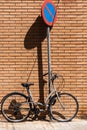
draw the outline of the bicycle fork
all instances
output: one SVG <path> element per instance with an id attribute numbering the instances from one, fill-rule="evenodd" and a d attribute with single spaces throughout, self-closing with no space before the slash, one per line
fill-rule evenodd
<path id="1" fill-rule="evenodd" d="M 57 98 L 62 108 L 65 109 L 64 105 L 63 104 L 62 102 L 61 104 L 61 100 L 60 100 L 58 92 L 55 92 L 55 93 L 57 96 Z"/>

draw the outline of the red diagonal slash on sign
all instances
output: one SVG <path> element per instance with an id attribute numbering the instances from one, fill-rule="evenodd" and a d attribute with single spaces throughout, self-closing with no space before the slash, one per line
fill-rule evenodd
<path id="1" fill-rule="evenodd" d="M 47 10 L 54 20 L 55 16 L 53 16 L 51 12 L 47 6 L 48 5 L 45 6 Z"/>

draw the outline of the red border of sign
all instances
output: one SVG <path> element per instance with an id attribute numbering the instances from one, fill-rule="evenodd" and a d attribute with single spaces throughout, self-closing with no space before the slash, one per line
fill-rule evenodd
<path id="1" fill-rule="evenodd" d="M 53 26 L 53 25 L 56 21 L 57 15 L 57 11 L 56 7 L 52 1 L 53 0 L 45 0 L 42 6 L 42 11 L 41 9 L 43 19 L 45 23 L 49 26 Z M 48 22 L 45 17 L 44 14 L 44 8 L 47 3 L 51 3 L 54 7 L 56 11 L 56 14 L 53 22 Z"/>

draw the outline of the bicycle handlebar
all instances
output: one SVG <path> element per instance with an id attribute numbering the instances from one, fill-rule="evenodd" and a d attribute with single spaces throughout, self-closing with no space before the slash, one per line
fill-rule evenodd
<path id="1" fill-rule="evenodd" d="M 54 80 L 59 77 L 58 76 L 57 74 L 52 74 L 51 72 L 51 80 Z M 44 76 L 48 75 L 48 74 L 48 72 L 43 75 Z"/>
<path id="2" fill-rule="evenodd" d="M 59 77 L 58 76 L 57 74 L 53 74 L 51 79 L 52 81 L 52 82 Z"/>

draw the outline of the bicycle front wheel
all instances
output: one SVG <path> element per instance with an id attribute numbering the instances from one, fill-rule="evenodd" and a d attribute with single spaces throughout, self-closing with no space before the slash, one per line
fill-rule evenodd
<path id="1" fill-rule="evenodd" d="M 30 110 L 29 108 L 29 104 L 27 102 L 27 97 L 23 94 L 16 92 L 8 94 L 2 99 L 1 106 L 1 111 L 3 115 L 7 121 L 14 122 L 19 122 L 23 121 L 27 118 L 29 114 L 29 110 Z"/>
<path id="2" fill-rule="evenodd" d="M 59 98 L 58 100 L 57 95 L 54 96 L 51 101 L 49 106 L 50 114 L 52 118 L 58 121 L 63 122 L 71 121 L 77 114 L 79 107 L 77 99 L 72 95 L 68 93 L 58 93 L 59 97 Z"/>

